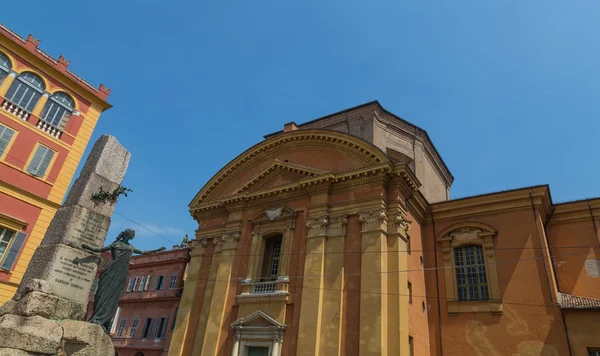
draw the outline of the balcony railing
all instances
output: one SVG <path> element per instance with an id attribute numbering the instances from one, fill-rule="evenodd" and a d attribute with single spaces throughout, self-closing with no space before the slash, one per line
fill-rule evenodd
<path id="1" fill-rule="evenodd" d="M 46 133 L 58 139 L 60 139 L 61 135 L 62 135 L 62 131 L 50 124 L 46 122 L 41 119 L 40 118 L 36 126 L 36 127 Z"/>
<path id="2" fill-rule="evenodd" d="M 27 121 L 28 119 L 31 114 L 25 110 L 21 108 L 7 100 L 4 100 L 4 101 L 1 107 L 5 110 L 23 120 L 23 121 Z"/>
<path id="3" fill-rule="evenodd" d="M 35 116 L 29 112 L 13 103 L 8 100 L 4 99 L 0 107 L 10 113 L 22 120 L 34 124 L 38 129 L 55 138 L 60 139 L 63 132 L 56 127 L 46 122 L 42 119 Z"/>
<path id="4" fill-rule="evenodd" d="M 274 278 L 266 281 L 256 282 L 252 284 L 252 292 L 253 294 L 257 294 L 274 293 L 276 290 L 276 286 L 277 282 Z"/>
<path id="5" fill-rule="evenodd" d="M 281 276 L 280 277 L 266 278 L 260 278 L 256 281 L 254 281 L 247 279 L 241 281 L 242 285 L 242 294 L 237 297 L 264 295 L 288 295 L 289 277 Z"/>

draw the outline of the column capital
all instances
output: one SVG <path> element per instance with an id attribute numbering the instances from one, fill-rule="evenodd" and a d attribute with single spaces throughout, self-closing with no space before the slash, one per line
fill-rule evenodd
<path id="1" fill-rule="evenodd" d="M 307 237 L 311 237 L 326 236 L 327 230 L 327 226 L 329 222 L 328 215 L 323 216 L 315 217 L 308 218 L 306 222 L 308 229 Z"/>
<path id="2" fill-rule="evenodd" d="M 385 209 L 359 213 L 359 221 L 362 222 L 362 232 L 377 231 L 382 230 L 386 231 L 388 218 Z"/>

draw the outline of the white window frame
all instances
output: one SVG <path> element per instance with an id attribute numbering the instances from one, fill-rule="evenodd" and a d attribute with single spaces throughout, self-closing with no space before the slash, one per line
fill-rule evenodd
<path id="1" fill-rule="evenodd" d="M 134 280 L 133 289 L 132 287 L 132 292 L 135 292 L 137 287 L 137 284 L 139 280 L 139 277 L 136 276 Z"/>
<path id="2" fill-rule="evenodd" d="M 41 97 L 44 93 L 45 88 L 43 80 L 41 77 L 34 73 L 30 72 L 24 72 L 19 75 L 11 85 L 6 94 L 6 99 L 10 102 L 26 111 L 30 113 L 32 112 L 39 101 Z M 14 85 L 18 86 L 25 85 L 25 90 L 18 100 L 14 100 L 16 96 L 19 91 L 19 86 L 10 98 L 8 96 L 11 89 Z M 42 87 L 38 87 L 23 78 L 27 74 L 29 74 L 36 77 L 40 79 Z M 26 104 L 21 103 L 31 89 L 32 95 L 28 99 Z"/>
<path id="3" fill-rule="evenodd" d="M 60 128 L 62 120 L 68 120 L 72 115 L 74 111 L 74 100 L 67 94 L 62 92 L 58 92 L 50 96 L 44 107 L 40 116 L 42 120 L 47 123 L 56 128 Z M 57 97 L 60 93 L 64 95 L 71 100 L 73 106 L 70 106 L 60 101 Z M 57 106 L 58 108 L 54 113 L 53 117 L 49 119 L 49 114 L 52 110 L 54 106 Z M 60 116 L 56 122 L 56 120 L 59 115 L 60 112 Z"/>
<path id="4" fill-rule="evenodd" d="M 138 291 L 143 291 L 144 289 L 145 284 L 146 286 L 146 276 L 142 276 L 141 279 L 138 289 Z"/>
<path id="5" fill-rule="evenodd" d="M 135 334 L 139 325 L 140 318 L 139 316 L 135 316 L 132 320 L 132 323 L 129 334 L 129 338 L 134 338 L 135 336 Z"/>
<path id="6" fill-rule="evenodd" d="M 134 284 L 135 277 L 130 277 L 126 292 L 131 292 L 133 287 L 133 282 Z"/>
<path id="7" fill-rule="evenodd" d="M 127 320 L 126 318 L 122 318 L 119 324 L 119 326 L 117 332 L 117 337 L 122 337 L 126 324 Z"/>

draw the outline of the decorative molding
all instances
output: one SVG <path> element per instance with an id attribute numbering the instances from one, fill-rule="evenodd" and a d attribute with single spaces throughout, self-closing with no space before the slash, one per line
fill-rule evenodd
<path id="1" fill-rule="evenodd" d="M 362 222 L 362 232 L 365 232 L 382 230 L 387 232 L 387 215 L 386 210 L 382 209 L 377 211 L 363 212 L 358 214 L 359 216 L 359 221 Z"/>
<path id="2" fill-rule="evenodd" d="M 236 178 L 249 167 L 258 163 L 281 151 L 302 147 L 317 147 L 328 148 L 345 153 L 368 165 L 385 163 L 389 161 L 383 152 L 371 144 L 352 136 L 340 132 L 317 130 L 297 130 L 271 138 L 245 151 L 216 174 L 195 197 L 190 205 L 191 209 L 214 199 L 225 186 Z"/>
<path id="3" fill-rule="evenodd" d="M 327 226 L 329 221 L 327 216 L 320 216 L 318 217 L 312 217 L 307 219 L 306 223 L 306 227 L 308 227 L 307 237 L 310 238 L 310 237 L 327 236 Z"/>
<path id="4" fill-rule="evenodd" d="M 341 216 L 330 219 L 327 229 L 326 236 L 330 237 L 337 236 L 346 236 L 346 228 L 348 221 L 348 215 L 345 214 Z"/>

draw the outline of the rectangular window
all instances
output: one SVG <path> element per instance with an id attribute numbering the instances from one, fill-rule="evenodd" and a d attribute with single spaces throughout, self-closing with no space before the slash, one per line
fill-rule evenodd
<path id="1" fill-rule="evenodd" d="M 588 347 L 588 356 L 600 356 L 600 348 L 596 348 L 590 349 Z"/>
<path id="2" fill-rule="evenodd" d="M 134 277 L 130 277 L 129 282 L 127 288 L 127 292 L 131 292 L 132 291 L 135 279 Z"/>
<path id="3" fill-rule="evenodd" d="M 414 356 L 414 348 L 413 337 L 409 336 L 409 356 Z"/>
<path id="4" fill-rule="evenodd" d="M 144 288 L 146 281 L 146 276 L 142 276 L 140 282 L 138 289 L 138 291 L 143 291 L 144 289 Z"/>
<path id="5" fill-rule="evenodd" d="M 142 334 L 142 338 L 147 338 L 149 335 L 151 330 L 153 318 L 146 318 Z"/>
<path id="6" fill-rule="evenodd" d="M 122 337 L 123 333 L 126 323 L 127 319 L 126 318 L 122 318 L 120 323 L 119 326 L 117 334 L 117 337 Z"/>
<path id="7" fill-rule="evenodd" d="M 179 308 L 177 307 L 175 310 L 173 318 L 173 321 L 171 329 L 174 330 L 176 322 L 178 311 Z"/>
<path id="8" fill-rule="evenodd" d="M 153 290 L 162 290 L 164 286 L 164 276 L 156 276 L 154 280 Z"/>
<path id="9" fill-rule="evenodd" d="M 11 129 L 5 126 L 1 125 L 0 126 L 0 157 L 2 157 L 10 142 L 15 132 Z"/>
<path id="10" fill-rule="evenodd" d="M 136 289 L 139 278 L 140 277 L 135 277 L 133 286 L 132 291 L 135 291 Z"/>
<path id="11" fill-rule="evenodd" d="M 478 245 L 470 245 L 461 247 L 454 248 L 456 272 L 456 277 L 459 301 L 489 300 L 485 266 L 485 262 L 482 247 Z"/>
<path id="12" fill-rule="evenodd" d="M 139 317 L 135 316 L 132 322 L 132 323 L 129 335 L 130 339 L 131 338 L 135 337 L 135 333 L 136 333 L 139 322 Z"/>
<path id="13" fill-rule="evenodd" d="M 164 337 L 165 335 L 165 333 L 168 322 L 167 318 L 163 317 L 164 318 L 161 318 L 157 328 L 156 333 L 155 339 L 160 339 Z"/>
<path id="14" fill-rule="evenodd" d="M 26 171 L 33 175 L 41 178 L 45 177 L 47 171 L 52 160 L 54 156 L 55 152 L 48 148 L 42 145 L 38 145 L 33 157 L 29 163 Z"/>
<path id="15" fill-rule="evenodd" d="M 0 226 L 0 261 L 1 263 L 0 268 L 10 271 L 13 267 L 20 252 L 27 234 L 21 232 L 17 232 L 4 227 Z"/>
<path id="16" fill-rule="evenodd" d="M 249 346 L 247 355 L 250 356 L 268 356 L 269 354 L 269 349 L 268 347 L 260 346 Z"/>
<path id="17" fill-rule="evenodd" d="M 147 291 L 148 290 L 151 278 L 150 274 L 149 276 L 148 274 L 146 281 L 146 282 L 144 286 L 144 291 Z"/>
<path id="18" fill-rule="evenodd" d="M 411 252 L 411 240 L 410 235 L 407 234 L 407 246 L 406 244 L 407 253 L 410 254 Z"/>
<path id="19" fill-rule="evenodd" d="M 412 304 L 412 286 L 411 282 L 408 282 L 407 289 L 408 287 L 408 303 L 411 304 Z"/>
<path id="20" fill-rule="evenodd" d="M 169 289 L 173 289 L 175 288 L 178 276 L 178 274 L 176 273 L 174 273 L 171 278 L 169 286 Z"/>
<path id="21" fill-rule="evenodd" d="M 274 281 L 278 278 L 279 270 L 280 256 L 282 240 L 282 236 L 280 234 L 279 236 L 271 237 L 265 240 L 265 248 L 263 260 L 262 273 L 262 281 Z"/>

